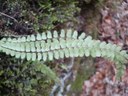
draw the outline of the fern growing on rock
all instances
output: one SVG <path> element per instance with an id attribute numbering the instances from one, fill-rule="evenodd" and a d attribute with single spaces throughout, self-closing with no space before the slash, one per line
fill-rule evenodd
<path id="1" fill-rule="evenodd" d="M 38 34 L 34 35 L 23 36 L 14 38 L 4 38 L 1 40 L 0 41 L 0 51 L 4 52 L 9 55 L 14 56 L 17 58 L 25 59 L 34 61 L 39 60 L 39 61 L 42 60 L 42 61 L 58 59 L 62 58 L 75 57 L 91 56 L 94 57 L 104 57 L 109 59 L 115 62 L 117 67 L 118 71 L 117 75 L 119 75 L 119 77 L 123 74 L 124 68 L 125 68 L 124 63 L 126 63 L 128 58 L 128 54 L 126 54 L 126 51 L 122 50 L 121 47 L 114 44 L 102 42 L 98 40 L 92 40 L 92 37 L 90 36 L 86 36 L 85 32 L 80 35 L 78 35 L 78 32 L 70 29 L 68 30 L 61 30 L 61 32 L 60 33 L 56 31 L 52 32 L 48 31 L 47 33 Z"/>

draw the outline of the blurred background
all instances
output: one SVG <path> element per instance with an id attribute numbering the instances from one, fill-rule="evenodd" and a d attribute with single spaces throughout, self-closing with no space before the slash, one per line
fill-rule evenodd
<path id="1" fill-rule="evenodd" d="M 92 35 L 93 39 L 98 39 L 107 42 L 111 42 L 120 46 L 125 50 L 128 50 L 128 0 L 0 0 L 0 38 L 14 36 L 18 36 L 34 34 L 45 32 L 48 30 L 56 30 L 58 31 L 62 29 L 66 29 L 71 28 L 78 31 L 79 33 L 84 32 L 88 35 Z M 127 67 L 125 73 L 122 77 L 122 81 L 118 82 L 115 81 L 115 68 L 114 63 L 107 60 L 103 58 L 93 58 L 89 57 L 77 58 L 66 58 L 53 61 L 48 61 L 44 63 L 51 68 L 57 75 L 63 83 L 63 86 L 57 86 L 54 81 L 47 75 L 42 73 L 38 68 L 41 68 L 40 63 L 23 60 L 16 59 L 10 56 L 8 56 L 1 52 L 0 55 L 0 96 L 49 96 L 50 93 L 53 96 L 128 96 L 128 71 Z"/>

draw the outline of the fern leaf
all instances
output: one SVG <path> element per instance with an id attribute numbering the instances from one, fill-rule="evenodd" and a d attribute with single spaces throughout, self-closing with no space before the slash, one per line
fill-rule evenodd
<path id="1" fill-rule="evenodd" d="M 10 55 L 13 56 L 17 55 L 16 54 L 16 52 L 14 51 L 10 51 Z"/>
<path id="2" fill-rule="evenodd" d="M 32 61 L 36 61 L 37 60 L 36 55 L 36 53 L 32 53 L 32 58 L 31 56 Z"/>
<path id="3" fill-rule="evenodd" d="M 26 52 L 30 52 L 30 47 L 31 49 L 30 44 L 31 43 L 26 42 L 25 45 L 25 50 Z"/>
<path id="4" fill-rule="evenodd" d="M 48 56 L 49 60 L 53 60 L 53 53 L 52 52 L 48 52 Z"/>
<path id="5" fill-rule="evenodd" d="M 52 38 L 52 33 L 49 31 L 47 31 L 47 38 Z"/>
<path id="6" fill-rule="evenodd" d="M 60 58 L 64 58 L 64 54 L 63 50 L 59 50 Z"/>
<path id="7" fill-rule="evenodd" d="M 75 39 L 77 39 L 78 35 L 78 33 L 79 32 L 75 31 L 74 30 L 72 38 L 73 37 Z"/>
<path id="8" fill-rule="evenodd" d="M 64 53 L 66 58 L 67 58 L 71 55 L 69 55 L 69 50 L 68 49 L 64 49 Z"/>
<path id="9" fill-rule="evenodd" d="M 31 52 L 36 52 L 36 50 L 34 42 L 30 42 L 30 48 Z M 24 51 L 25 45 L 23 44 L 22 43 L 24 52 L 25 50 Z"/>
<path id="10" fill-rule="evenodd" d="M 30 53 L 26 53 L 27 60 L 31 60 L 32 56 L 32 54 Z"/>
<path id="11" fill-rule="evenodd" d="M 43 73 L 45 75 L 50 79 L 53 80 L 58 83 L 59 82 L 60 82 L 58 77 L 57 76 L 54 71 L 44 64 L 43 64 L 40 62 L 34 62 L 33 64 L 35 65 L 34 69 L 39 72 Z"/>
<path id="12" fill-rule="evenodd" d="M 69 29 L 66 35 L 68 37 L 66 38 L 71 38 L 72 35 L 72 31 L 73 30 Z"/>
<path id="13" fill-rule="evenodd" d="M 46 33 L 42 33 L 42 38 L 43 40 L 47 39 Z"/>
<path id="14" fill-rule="evenodd" d="M 102 49 L 106 48 L 106 42 L 101 42 L 100 47 Z M 112 47 L 113 47 L 113 46 L 112 45 Z"/>
<path id="15" fill-rule="evenodd" d="M 43 53 L 43 61 L 46 61 L 48 56 L 47 53 Z"/>
<path id="16" fill-rule="evenodd" d="M 6 49 L 5 50 L 7 51 L 5 51 L 8 56 L 10 54 L 10 50 Z"/>
<path id="17" fill-rule="evenodd" d="M 84 56 L 84 50 L 86 50 L 82 47 L 80 48 L 79 49 L 79 56 L 82 57 Z"/>
<path id="18" fill-rule="evenodd" d="M 42 59 L 42 55 L 43 54 L 39 53 L 37 55 L 37 60 L 40 61 Z"/>
<path id="19" fill-rule="evenodd" d="M 73 48 L 69 48 L 69 51 L 70 57 L 74 57 L 74 53 Z"/>
<path id="20" fill-rule="evenodd" d="M 37 39 L 38 40 L 42 40 L 42 38 L 41 34 L 38 33 L 37 36 L 36 40 Z"/>
<path id="21" fill-rule="evenodd" d="M 18 55 L 15 55 L 16 58 L 20 58 L 21 57 L 21 53 L 20 52 L 16 52 L 14 53 Z"/>
<path id="22" fill-rule="evenodd" d="M 60 35 L 60 37 L 64 38 L 65 36 L 65 32 L 62 28 Z"/>
<path id="23" fill-rule="evenodd" d="M 35 35 L 31 35 L 31 38 L 30 38 L 31 41 L 35 41 L 36 39 Z M 23 37 L 22 37 L 23 38 Z M 24 40 L 24 39 L 23 39 Z"/>
<path id="24" fill-rule="evenodd" d="M 60 47 L 62 48 L 66 48 L 66 41 L 64 39 L 60 38 Z"/>
<path id="25" fill-rule="evenodd" d="M 10 38 L 8 38 L 7 41 L 10 42 L 13 40 Z M 5 39 L 5 38 L 4 37 L 4 39 Z M 3 40 L 2 39 L 2 41 L 3 41 Z"/>
<path id="26" fill-rule="evenodd" d="M 41 41 L 41 52 L 45 52 L 45 48 L 46 44 L 45 41 Z"/>
<path id="27" fill-rule="evenodd" d="M 28 58 L 25 53 L 22 52 L 21 55 L 21 59 L 23 59 L 27 57 Z"/>
<path id="28" fill-rule="evenodd" d="M 55 59 L 59 59 L 59 52 L 58 51 L 54 51 L 54 55 Z"/>
<path id="29" fill-rule="evenodd" d="M 85 49 L 85 55 L 86 57 L 90 56 L 90 52 L 88 48 L 86 51 Z"/>
<path id="30" fill-rule="evenodd" d="M 78 48 L 74 48 L 74 57 L 78 57 L 79 55 L 79 49 Z"/>
<path id="31" fill-rule="evenodd" d="M 53 32 L 53 37 L 56 38 L 58 38 L 58 32 L 56 31 Z"/>
<path id="32" fill-rule="evenodd" d="M 128 58 L 128 54 L 118 46 L 114 44 L 103 42 L 98 41 L 100 40 L 92 40 L 92 38 L 91 36 L 87 36 L 85 35 L 87 34 L 83 33 L 79 36 L 77 31 L 72 32 L 74 31 L 70 29 L 68 30 L 61 30 L 60 35 L 57 31 L 51 32 L 49 31 L 46 33 L 43 32 L 42 34 L 32 35 L 24 36 L 16 38 L 7 38 L 9 39 L 4 38 L 1 40 L 0 41 L 0 51 L 4 52 L 7 54 L 11 54 L 9 55 L 14 56 L 17 58 L 25 59 L 34 61 L 37 60 L 41 60 L 45 61 L 48 60 L 61 59 L 59 58 L 78 57 L 88 56 L 97 57 L 104 57 L 116 62 L 117 62 L 117 67 L 124 68 L 124 63 L 127 62 Z"/>
<path id="33" fill-rule="evenodd" d="M 78 39 L 84 39 L 86 36 L 85 32 L 84 34 L 83 32 L 79 37 Z"/>
<path id="34" fill-rule="evenodd" d="M 31 37 L 32 36 L 28 35 L 26 41 L 29 41 L 27 42 L 31 41 Z"/>

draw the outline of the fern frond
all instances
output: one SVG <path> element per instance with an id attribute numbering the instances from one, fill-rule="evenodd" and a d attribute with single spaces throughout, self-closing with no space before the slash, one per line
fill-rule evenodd
<path id="1" fill-rule="evenodd" d="M 57 76 L 54 71 L 44 64 L 41 63 L 43 62 L 39 62 L 35 61 L 37 62 L 33 62 L 35 71 L 43 73 L 45 75 L 50 79 L 56 81 L 54 82 L 60 83 L 60 81 L 58 77 Z"/>
<path id="2" fill-rule="evenodd" d="M 39 34 L 26 36 L 15 38 L 9 38 L 7 39 L 3 38 L 0 42 L 0 50 L 6 53 L 7 54 L 11 54 L 9 55 L 14 56 L 17 58 L 25 59 L 34 61 L 37 60 L 42 60 L 42 61 L 58 59 L 62 58 L 77 57 L 89 56 L 96 57 L 104 57 L 116 62 L 117 62 L 117 69 L 118 67 L 123 70 L 124 70 L 124 63 L 127 62 L 128 56 L 128 54 L 126 54 L 126 51 L 124 51 L 118 46 L 114 44 L 103 42 L 102 42 L 98 40 L 92 40 L 92 37 L 90 36 L 86 36 L 85 32 L 80 35 L 78 35 L 78 32 L 70 29 L 68 30 L 61 30 L 60 34 L 56 31 L 52 32 L 49 31 L 46 33 Z"/>

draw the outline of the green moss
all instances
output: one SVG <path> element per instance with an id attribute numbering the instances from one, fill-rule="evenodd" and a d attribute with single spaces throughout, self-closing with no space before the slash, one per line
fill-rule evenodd
<path id="1" fill-rule="evenodd" d="M 1 58 L 0 63 L 0 96 L 30 96 L 34 96 L 38 94 L 40 96 L 42 96 L 41 95 L 43 91 L 44 96 L 48 96 L 48 95 L 50 92 L 50 86 L 54 84 L 53 80 L 50 79 L 39 71 L 38 71 L 33 68 L 37 68 L 36 64 L 32 64 L 32 62 L 28 62 L 15 59 L 12 58 L 8 56 L 5 56 L 5 54 L 1 54 L 0 57 Z"/>
<path id="2" fill-rule="evenodd" d="M 22 29 L 22 27 L 24 27 L 29 30 L 26 31 L 42 32 L 46 30 L 50 30 L 55 28 L 62 23 L 70 21 L 76 22 L 74 15 L 80 11 L 80 8 L 77 7 L 78 1 L 76 0 L 62 0 L 64 1 L 56 0 L 27 0 L 29 1 L 23 0 L 6 0 L 3 5 L 4 9 L 6 9 L 7 14 L 17 19 L 18 23 L 17 25 L 20 25 Z M 13 27 L 16 23 L 11 20 L 8 18 L 7 17 L 5 21 L 7 26 L 4 27 L 11 28 L 12 30 L 12 25 Z M 8 23 L 9 22 L 11 23 Z"/>

